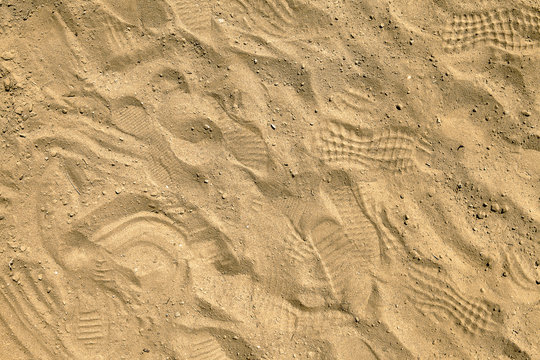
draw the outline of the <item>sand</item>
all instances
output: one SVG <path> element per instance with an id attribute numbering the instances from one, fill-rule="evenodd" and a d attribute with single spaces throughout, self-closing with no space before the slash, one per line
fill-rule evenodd
<path id="1" fill-rule="evenodd" d="M 280 0 L 84 0 L 62 1 L 0 0 L 0 359 L 540 359 L 540 15 L 538 1 Z"/>

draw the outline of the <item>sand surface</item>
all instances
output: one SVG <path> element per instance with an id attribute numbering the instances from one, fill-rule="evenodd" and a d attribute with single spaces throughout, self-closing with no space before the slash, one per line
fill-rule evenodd
<path id="1" fill-rule="evenodd" d="M 178 359 L 201 360 L 252 359 L 540 359 L 540 5 L 539 1 L 363 0 L 0 0 L 0 359 Z"/>

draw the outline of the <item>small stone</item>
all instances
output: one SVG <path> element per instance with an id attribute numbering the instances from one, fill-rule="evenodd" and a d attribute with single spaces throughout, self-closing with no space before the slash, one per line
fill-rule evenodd
<path id="1" fill-rule="evenodd" d="M 208 178 L 207 180 L 206 178 L 204 181 L 205 184 L 208 184 L 209 182 Z"/>
<path id="2" fill-rule="evenodd" d="M 505 204 L 505 205 L 502 206 L 500 210 L 502 212 L 500 213 L 505 213 L 509 211 L 509 206 Z"/>
<path id="3" fill-rule="evenodd" d="M 527 117 L 531 116 L 531 113 L 529 111 L 525 110 L 522 111 L 522 115 L 523 115 Z"/>
<path id="4" fill-rule="evenodd" d="M 483 211 L 479 212 L 476 215 L 477 218 L 479 219 L 483 219 L 487 217 L 487 213 Z"/>
<path id="5" fill-rule="evenodd" d="M 181 316 L 180 312 L 175 312 L 174 316 L 177 318 Z"/>
<path id="6" fill-rule="evenodd" d="M 253 60 L 254 64 L 257 64 L 259 62 L 257 61 L 259 60 L 255 59 Z"/>
<path id="7" fill-rule="evenodd" d="M 270 127 L 274 130 L 276 130 L 276 126 L 274 124 L 270 124 Z"/>
<path id="8" fill-rule="evenodd" d="M 507 272 L 506 271 L 502 273 L 503 278 L 504 277 L 507 277 Z"/>
<path id="9" fill-rule="evenodd" d="M 2 59 L 6 61 L 13 60 L 15 56 L 15 55 L 12 51 L 8 51 L 4 53 L 3 53 L 1 57 Z"/>
<path id="10" fill-rule="evenodd" d="M 379 28 L 382 28 L 380 29 L 384 28 L 384 24 L 382 22 L 379 26 Z"/>
<path id="11" fill-rule="evenodd" d="M 115 191 L 116 194 L 120 194 L 122 191 L 122 189 L 121 188 L 117 188 Z"/>
<path id="12" fill-rule="evenodd" d="M 493 212 L 497 212 L 497 213 L 501 211 L 501 208 L 498 203 L 493 203 L 491 206 L 491 211 Z"/>
<path id="13" fill-rule="evenodd" d="M 6 91 L 10 91 L 12 86 L 11 80 L 9 78 L 5 78 L 3 82 L 5 92 Z"/>
<path id="14" fill-rule="evenodd" d="M 399 103 L 397 104 L 396 105 L 397 110 L 402 110 L 403 106 L 403 105 Z"/>

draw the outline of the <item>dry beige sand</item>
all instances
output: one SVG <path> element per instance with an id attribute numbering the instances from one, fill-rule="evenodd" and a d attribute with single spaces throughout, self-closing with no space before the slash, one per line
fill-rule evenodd
<path id="1" fill-rule="evenodd" d="M 178 359 L 201 360 L 252 359 L 540 359 L 540 3 L 536 0 L 90 0 L 0 0 L 0 359 Z"/>

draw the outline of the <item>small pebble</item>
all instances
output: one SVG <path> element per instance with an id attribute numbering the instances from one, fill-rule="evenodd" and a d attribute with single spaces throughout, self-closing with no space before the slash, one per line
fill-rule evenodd
<path id="1" fill-rule="evenodd" d="M 13 52 L 12 51 L 8 51 L 4 53 L 3 53 L 1 57 L 2 59 L 6 61 L 13 60 L 15 56 Z"/>
<path id="2" fill-rule="evenodd" d="M 493 203 L 491 206 L 491 211 L 496 212 L 497 212 L 497 213 L 501 211 L 501 208 L 498 203 Z"/>
<path id="3" fill-rule="evenodd" d="M 398 103 L 396 106 L 396 107 L 398 110 L 402 110 L 403 106 L 402 104 Z"/>
<path id="4" fill-rule="evenodd" d="M 274 130 L 276 130 L 276 126 L 274 124 L 270 124 L 270 127 Z"/>
<path id="5" fill-rule="evenodd" d="M 5 78 L 3 82 L 5 92 L 6 91 L 10 91 L 12 86 L 11 82 L 9 78 Z"/>

